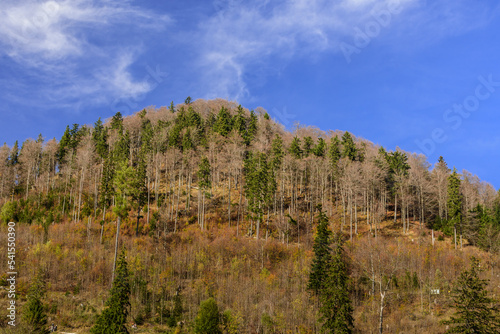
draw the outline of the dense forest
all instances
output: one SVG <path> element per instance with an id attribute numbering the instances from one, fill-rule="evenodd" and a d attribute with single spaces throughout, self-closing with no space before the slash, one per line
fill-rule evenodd
<path id="1" fill-rule="evenodd" d="M 352 314 L 352 321 L 342 333 L 444 333 L 457 327 L 459 284 L 474 276 L 488 297 L 487 309 L 491 311 L 491 334 L 498 317 L 495 298 L 500 297 L 500 193 L 470 172 L 449 167 L 443 157 L 432 163 L 424 156 L 397 149 L 392 151 L 344 131 L 325 131 L 298 123 L 290 132 L 259 108 L 253 111 L 227 100 L 192 100 L 188 97 L 184 103 L 158 108 L 147 108 L 125 118 L 121 113 L 92 125 L 69 125 L 60 140 L 42 137 L 0 147 L 0 235 L 7 235 L 9 221 L 16 222 L 16 259 L 18 274 L 19 334 L 34 324 L 29 315 L 39 302 L 44 324 L 56 323 L 64 332 L 98 333 L 105 314 L 119 303 L 125 310 L 123 330 L 133 333 L 317 333 L 329 327 L 340 299 L 327 298 L 342 293 L 342 305 L 353 304 L 343 311 Z M 0 267 L 0 330 L 8 330 L 7 265 L 6 259 Z M 123 285 L 129 288 L 129 301 L 113 304 L 114 293 L 123 292 Z M 346 275 L 321 276 L 335 267 Z"/>

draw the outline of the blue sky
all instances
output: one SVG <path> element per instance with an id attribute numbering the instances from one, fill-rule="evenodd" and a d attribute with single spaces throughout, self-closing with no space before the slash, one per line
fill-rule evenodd
<path id="1" fill-rule="evenodd" d="M 182 1 L 98 1 L 85 0 L 23 1 L 3 0 L 0 9 L 0 127 L 0 142 L 10 145 L 17 139 L 35 138 L 41 132 L 45 138 L 60 138 L 67 124 L 93 124 L 98 117 L 107 118 L 119 111 L 127 115 L 148 106 L 162 106 L 183 101 L 188 96 L 194 98 L 229 98 L 251 109 L 260 106 L 290 129 L 297 122 L 322 128 L 346 130 L 393 150 L 398 146 L 404 150 L 425 153 L 432 164 L 443 154 L 449 166 L 467 170 L 500 188 L 500 136 L 500 41 L 500 5 L 495 1 L 459 0 L 344 0 L 246 1 L 242 0 Z"/>

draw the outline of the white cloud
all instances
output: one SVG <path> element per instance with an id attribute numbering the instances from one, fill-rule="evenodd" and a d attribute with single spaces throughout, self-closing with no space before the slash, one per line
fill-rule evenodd
<path id="1" fill-rule="evenodd" d="M 123 29 L 133 29 L 141 31 L 148 31 L 161 29 L 170 22 L 169 16 L 161 15 L 132 6 L 126 1 L 122 2 L 111 0 L 97 2 L 90 0 L 28 1 L 6 1 L 0 10 L 0 53 L 4 53 L 32 76 L 44 83 L 39 93 L 61 105 L 67 100 L 78 99 L 85 103 L 100 103 L 110 97 L 135 96 L 148 92 L 151 87 L 146 81 L 137 81 L 130 73 L 130 66 L 141 51 L 140 42 L 129 40 L 114 40 L 112 34 Z"/>
<path id="2" fill-rule="evenodd" d="M 217 12 L 214 16 L 201 23 L 199 29 L 199 38 L 201 47 L 199 64 L 201 73 L 205 73 L 205 84 L 208 97 L 218 96 L 239 99 L 249 94 L 245 78 L 251 69 L 264 65 L 268 59 L 278 59 L 283 66 L 292 58 L 312 58 L 323 52 L 344 53 L 340 46 L 343 42 L 352 44 L 358 28 L 364 31 L 368 23 L 377 23 L 379 29 L 372 40 L 383 34 L 385 39 L 395 47 L 401 42 L 408 47 L 415 47 L 411 43 L 421 46 L 451 35 L 456 35 L 485 24 L 488 8 L 471 0 L 442 0 L 430 2 L 419 0 L 306 0 L 276 1 L 260 0 L 249 2 L 241 0 L 217 0 L 214 6 Z M 383 14 L 389 11 L 391 15 L 389 22 L 383 24 L 375 18 L 383 19 Z"/>

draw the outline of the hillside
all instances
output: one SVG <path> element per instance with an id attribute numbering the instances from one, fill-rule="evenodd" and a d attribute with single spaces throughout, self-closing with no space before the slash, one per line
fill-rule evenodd
<path id="1" fill-rule="evenodd" d="M 328 216 L 330 229 L 344 235 L 356 329 L 360 333 L 377 333 L 382 305 L 385 333 L 442 333 L 447 327 L 440 323 L 452 314 L 450 293 L 454 280 L 469 266 L 471 254 L 482 260 L 483 278 L 490 280 L 489 291 L 498 297 L 500 290 L 500 196 L 494 188 L 467 171 L 450 170 L 443 157 L 433 165 L 423 156 L 399 150 L 390 151 L 344 131 L 323 131 L 314 127 L 297 125 L 292 133 L 270 118 L 264 110 L 251 111 L 226 100 L 188 100 L 184 103 L 160 108 L 148 108 L 124 118 L 120 113 L 102 123 L 68 126 L 61 140 L 39 138 L 0 148 L 0 215 L 2 236 L 7 235 L 9 221 L 16 222 L 17 289 L 20 321 L 32 279 L 41 271 L 48 291 L 43 299 L 50 322 L 57 323 L 61 332 L 88 333 L 107 301 L 112 281 L 118 219 L 120 223 L 119 248 L 125 248 L 130 271 L 131 301 L 129 324 L 137 322 L 137 333 L 191 332 L 201 301 L 213 296 L 222 314 L 225 333 L 318 333 L 318 303 L 307 289 L 319 204 Z M 14 332 L 7 328 L 7 261 L 1 261 L 0 331 Z"/>

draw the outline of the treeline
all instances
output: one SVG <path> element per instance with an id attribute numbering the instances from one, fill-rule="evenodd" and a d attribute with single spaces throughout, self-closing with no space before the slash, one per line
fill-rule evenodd
<path id="1" fill-rule="evenodd" d="M 131 170 L 120 190 L 125 192 L 127 217 L 136 220 L 136 235 L 147 233 L 162 234 L 177 231 L 182 218 L 193 216 L 203 230 L 207 212 L 220 215 L 229 226 L 236 225 L 240 233 L 261 238 L 273 237 L 284 242 L 300 242 L 302 234 L 311 233 L 315 205 L 321 204 L 330 218 L 339 218 L 352 239 L 361 223 L 366 224 L 373 235 L 377 234 L 381 222 L 391 214 L 404 233 L 423 225 L 454 237 L 456 247 L 462 247 L 464 241 L 488 249 L 498 250 L 500 223 L 500 199 L 494 188 L 466 171 L 451 171 L 442 157 L 433 167 L 423 156 L 398 150 L 390 152 L 363 139 L 354 137 L 348 132 L 324 132 L 312 127 L 297 125 L 291 133 L 272 120 L 264 110 L 249 111 L 234 103 L 222 100 L 205 101 L 188 99 L 183 104 L 159 109 L 150 108 L 124 118 L 119 112 L 104 124 L 100 119 L 92 126 L 74 124 L 67 127 L 62 138 L 45 141 L 41 134 L 37 140 L 28 139 L 19 147 L 18 143 L 0 148 L 0 187 L 1 219 L 40 224 L 44 226 L 67 219 L 72 221 L 91 220 L 107 224 L 106 212 L 117 205 L 117 178 L 127 167 Z"/>

